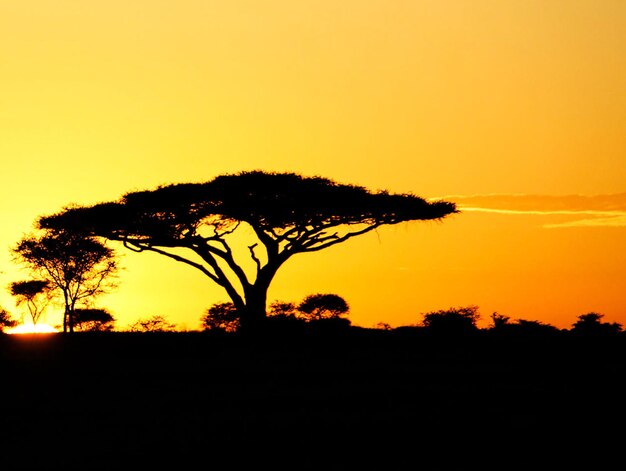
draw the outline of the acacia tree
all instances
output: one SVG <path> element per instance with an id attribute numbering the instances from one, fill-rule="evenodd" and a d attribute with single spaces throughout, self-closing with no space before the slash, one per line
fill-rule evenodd
<path id="1" fill-rule="evenodd" d="M 64 304 L 63 332 L 74 332 L 74 312 L 78 303 L 87 301 L 105 292 L 114 285 L 112 279 L 118 268 L 115 252 L 96 238 L 82 233 L 72 231 L 47 229 L 40 235 L 29 235 L 20 240 L 12 250 L 17 260 L 51 283 L 54 289 L 61 293 Z"/>
<path id="2" fill-rule="evenodd" d="M 222 303 L 216 303 L 209 308 L 201 319 L 202 326 L 204 330 L 231 332 L 235 332 L 239 327 L 239 318 L 235 307 L 232 302 L 226 302 Z"/>
<path id="3" fill-rule="evenodd" d="M 11 314 L 7 311 L 4 309 L 0 307 L 0 332 L 4 332 L 5 327 L 6 328 L 12 328 L 18 325 L 18 321 L 12 318 Z"/>
<path id="4" fill-rule="evenodd" d="M 411 194 L 391 194 L 385 191 L 370 191 L 360 186 L 341 184 L 322 177 L 304 177 L 298 174 L 252 171 L 223 175 L 203 183 L 170 184 L 151 190 L 126 193 L 120 200 L 82 207 L 69 207 L 56 214 L 40 218 L 38 222 L 40 228 L 70 230 L 122 242 L 125 247 L 136 252 L 151 251 L 194 267 L 224 289 L 239 313 L 242 328 L 256 325 L 266 317 L 267 294 L 270 284 L 280 267 L 295 254 L 315 252 L 332 246 L 385 225 L 414 220 L 439 220 L 457 211 L 454 203 L 443 201 L 430 202 Z M 255 240 L 245 240 L 251 232 Z"/>
<path id="5" fill-rule="evenodd" d="M 155 315 L 148 318 L 137 320 L 129 326 L 129 332 L 174 332 L 178 329 L 175 324 L 168 321 L 166 317 L 161 315 Z"/>
<path id="6" fill-rule="evenodd" d="M 474 332 L 478 330 L 477 323 L 480 318 L 479 307 L 471 306 L 452 308 L 429 312 L 423 315 L 422 323 L 424 327 L 434 332 L 447 333 L 453 334 Z"/>
<path id="7" fill-rule="evenodd" d="M 33 325 L 36 325 L 51 299 L 50 293 L 51 285 L 48 280 L 27 280 L 14 282 L 9 285 L 9 290 L 11 294 L 17 298 L 16 306 L 25 303 L 31 317 Z"/>
<path id="8" fill-rule="evenodd" d="M 76 308 L 74 311 L 74 323 L 81 331 L 98 332 L 105 332 L 112 331 L 114 328 L 115 319 L 108 310 L 101 308 Z"/>
<path id="9" fill-rule="evenodd" d="M 297 308 L 308 321 L 315 321 L 325 319 L 336 319 L 347 314 L 349 310 L 349 306 L 345 299 L 336 294 L 327 293 L 329 294 L 314 294 L 306 296 Z"/>

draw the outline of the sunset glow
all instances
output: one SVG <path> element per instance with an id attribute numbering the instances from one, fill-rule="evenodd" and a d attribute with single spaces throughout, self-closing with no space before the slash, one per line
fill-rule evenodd
<path id="1" fill-rule="evenodd" d="M 325 176 L 339 182 L 457 202 L 461 212 L 441 221 L 390 225 L 317 253 L 295 257 L 283 266 L 270 288 L 268 300 L 298 302 L 312 293 L 336 293 L 347 299 L 352 324 L 369 327 L 381 322 L 394 326 L 418 323 L 422 313 L 454 306 L 478 305 L 485 325 L 493 312 L 568 328 L 581 313 L 601 312 L 607 322 L 626 322 L 626 2 L 618 0 L 491 1 L 487 0 L 345 1 L 237 0 L 225 2 L 148 0 L 95 2 L 67 0 L 23 0 L 0 2 L 0 149 L 3 183 L 0 187 L 0 306 L 18 317 L 20 309 L 5 287 L 32 275 L 13 261 L 9 251 L 41 215 L 54 213 L 71 204 L 85 205 L 117 199 L 125 193 L 172 183 L 208 181 L 221 174 L 257 169 Z M 162 315 L 182 329 L 199 329 L 201 316 L 212 304 L 228 301 L 226 293 L 197 270 L 155 254 L 131 252 L 113 243 L 122 258 L 119 288 L 95 301 L 112 312 L 119 330 L 141 318 Z M 61 324 L 62 309 L 51 305 L 47 311 L 49 322 Z"/>
<path id="2" fill-rule="evenodd" d="M 13 328 L 5 330 L 7 334 L 43 334 L 60 332 L 56 328 L 50 325 L 46 324 L 38 324 L 32 325 L 34 324 L 21 324 Z"/>

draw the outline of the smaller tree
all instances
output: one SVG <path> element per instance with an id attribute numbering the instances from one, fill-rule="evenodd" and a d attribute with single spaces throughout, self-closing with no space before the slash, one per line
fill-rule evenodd
<path id="1" fill-rule="evenodd" d="M 97 332 L 112 331 L 114 328 L 115 319 L 106 309 L 98 308 L 77 308 L 74 312 L 75 320 L 74 318 L 75 324 L 79 330 L 84 331 Z"/>
<path id="2" fill-rule="evenodd" d="M 493 312 L 491 316 L 492 322 L 492 328 L 497 329 L 509 324 L 510 320 L 510 316 L 508 316 L 501 314 L 497 312 Z"/>
<path id="3" fill-rule="evenodd" d="M 32 320 L 33 325 L 36 325 L 47 306 L 52 298 L 51 293 L 51 283 L 47 280 L 27 280 L 14 282 L 9 285 L 9 290 L 12 295 L 17 298 L 16 306 L 26 304 L 28 310 Z"/>
<path id="4" fill-rule="evenodd" d="M 233 302 L 225 302 L 223 303 L 216 303 L 209 308 L 201 320 L 203 329 L 205 330 L 229 332 L 233 332 L 237 331 L 240 325 L 239 316 Z"/>
<path id="5" fill-rule="evenodd" d="M 74 311 L 79 303 L 85 303 L 114 286 L 112 279 L 118 268 L 115 252 L 95 237 L 64 230 L 45 230 L 40 234 L 26 236 L 18 242 L 12 251 L 17 260 L 35 272 L 42 278 L 50 281 L 52 285 L 61 295 L 65 304 L 63 323 L 63 332 L 74 332 Z"/>
<path id="6" fill-rule="evenodd" d="M 422 323 L 424 327 L 434 332 L 456 334 L 473 332 L 478 331 L 477 322 L 480 318 L 479 310 L 477 306 L 467 306 L 429 312 L 423 315 L 423 319 Z"/>
<path id="7" fill-rule="evenodd" d="M 373 328 L 377 330 L 389 331 L 393 330 L 393 328 L 389 323 L 383 322 L 382 321 L 377 323 L 376 323 Z"/>
<path id="8" fill-rule="evenodd" d="M 12 318 L 11 314 L 3 308 L 0 308 L 0 332 L 4 332 L 5 328 L 12 328 L 18 326 L 18 321 Z"/>
<path id="9" fill-rule="evenodd" d="M 306 297 L 296 308 L 308 322 L 317 321 L 324 319 L 336 319 L 346 315 L 349 311 L 349 305 L 342 297 L 336 294 L 314 294 Z"/>
<path id="10" fill-rule="evenodd" d="M 156 315 L 149 318 L 144 319 L 140 319 L 130 325 L 129 330 L 132 332 L 172 332 L 176 331 L 176 325 L 169 322 L 164 316 Z"/>
<path id="11" fill-rule="evenodd" d="M 515 321 L 507 325 L 515 332 L 526 335 L 549 335 L 558 333 L 559 329 L 551 324 L 536 320 L 516 319 Z"/>
<path id="12" fill-rule="evenodd" d="M 612 334 L 622 332 L 622 325 L 618 323 L 612 323 L 602 322 L 603 314 L 592 312 L 591 312 L 578 316 L 578 320 L 572 325 L 572 332 L 585 335 L 604 334 Z"/>
<path id="13" fill-rule="evenodd" d="M 270 304 L 268 312 L 268 316 L 275 318 L 297 318 L 297 308 L 295 304 L 291 302 L 275 301 Z"/>

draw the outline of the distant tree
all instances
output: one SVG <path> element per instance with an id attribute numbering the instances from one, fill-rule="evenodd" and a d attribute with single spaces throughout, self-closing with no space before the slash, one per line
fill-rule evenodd
<path id="1" fill-rule="evenodd" d="M 177 330 L 175 324 L 171 323 L 163 316 L 159 315 L 156 315 L 149 318 L 144 319 L 140 319 L 130 325 L 129 330 L 132 332 L 173 332 Z"/>
<path id="2" fill-rule="evenodd" d="M 342 297 L 336 294 L 313 294 L 305 297 L 303 301 L 296 308 L 307 321 L 318 321 L 324 319 L 339 318 L 346 315 L 349 311 L 349 305 Z"/>
<path id="3" fill-rule="evenodd" d="M 612 323 L 602 322 L 603 314 L 592 312 L 591 312 L 578 316 L 577 321 L 572 326 L 572 332 L 579 334 L 593 335 L 596 334 L 613 334 L 621 332 L 623 329 L 621 324 L 617 323 Z"/>
<path id="4" fill-rule="evenodd" d="M 394 330 L 390 324 L 383 322 L 379 322 L 374 325 L 374 329 L 388 331 Z"/>
<path id="5" fill-rule="evenodd" d="M 341 184 L 322 177 L 304 177 L 298 174 L 252 171 L 229 175 L 222 175 L 203 183 L 170 184 L 151 190 L 126 193 L 120 200 L 83 207 L 69 207 L 57 214 L 39 218 L 39 228 L 75 231 L 122 242 L 125 247 L 136 252 L 150 251 L 188 265 L 198 270 L 224 289 L 236 308 L 243 327 L 255 327 L 266 318 L 267 291 L 280 267 L 295 254 L 315 252 L 343 242 L 382 226 L 417 220 L 440 220 L 457 211 L 455 203 L 443 201 L 429 201 L 411 194 L 391 194 L 385 191 L 372 192 L 360 186 Z"/>
<path id="6" fill-rule="evenodd" d="M 434 332 L 443 333 L 449 333 L 453 334 L 474 332 L 478 330 L 477 322 L 480 318 L 479 310 L 477 306 L 469 306 L 465 307 L 459 307 L 429 312 L 423 315 L 422 325 L 427 329 Z"/>
<path id="7" fill-rule="evenodd" d="M 210 307 L 202 318 L 201 321 L 203 329 L 207 330 L 229 332 L 235 332 L 239 327 L 239 318 L 234 304 L 230 302 L 216 303 Z"/>
<path id="8" fill-rule="evenodd" d="M 275 301 L 270 304 L 269 308 L 268 315 L 275 318 L 293 318 L 297 317 L 297 308 L 295 304 L 291 302 Z"/>
<path id="9" fill-rule="evenodd" d="M 281 333 L 285 335 L 289 335 L 301 333 L 307 330 L 307 322 L 298 311 L 295 303 L 282 301 L 274 301 L 269 306 L 267 322 L 270 332 Z"/>
<path id="10" fill-rule="evenodd" d="M 508 327 L 513 329 L 516 332 L 522 334 L 552 334 L 561 331 L 556 327 L 548 323 L 536 320 L 517 319 L 513 322 L 507 324 Z"/>
<path id="11" fill-rule="evenodd" d="M 18 321 L 12 318 L 11 314 L 3 308 L 0 308 L 0 332 L 4 332 L 5 328 L 12 328 L 18 326 Z"/>
<path id="12" fill-rule="evenodd" d="M 26 304 L 29 313 L 32 320 L 33 325 L 36 325 L 51 300 L 51 283 L 47 280 L 26 280 L 22 281 L 12 282 L 9 286 L 9 291 L 11 295 L 17 298 L 16 306 Z"/>
<path id="13" fill-rule="evenodd" d="M 510 323 L 510 317 L 505 315 L 500 314 L 496 312 L 493 312 L 491 316 L 492 322 L 492 327 L 495 328 L 499 328 Z"/>
<path id="14" fill-rule="evenodd" d="M 44 279 L 49 280 L 54 289 L 58 291 L 62 297 L 64 304 L 63 332 L 74 332 L 74 312 L 79 302 L 86 302 L 103 293 L 114 286 L 112 279 L 118 268 L 114 251 L 92 236 L 61 230 L 44 230 L 41 235 L 29 235 L 20 240 L 12 250 L 18 261 L 24 264 Z"/>
<path id="15" fill-rule="evenodd" d="M 79 330 L 84 331 L 98 332 L 111 331 L 114 329 L 115 318 L 110 313 L 108 310 L 100 308 L 76 308 L 74 311 L 74 321 L 75 325 Z"/>

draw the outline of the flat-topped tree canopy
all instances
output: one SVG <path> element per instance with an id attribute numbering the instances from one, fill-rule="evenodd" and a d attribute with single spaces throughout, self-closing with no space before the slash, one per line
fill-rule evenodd
<path id="1" fill-rule="evenodd" d="M 57 214 L 40 218 L 38 223 L 41 228 L 70 230 L 123 242 L 126 247 L 136 251 L 153 251 L 198 268 L 214 281 L 224 287 L 242 316 L 242 325 L 249 318 L 264 317 L 267 290 L 278 268 L 293 254 L 320 250 L 381 226 L 415 220 L 439 220 L 457 211 L 455 203 L 444 201 L 430 202 L 412 194 L 391 194 L 386 191 L 371 191 L 361 186 L 341 184 L 320 176 L 308 177 L 295 174 L 258 171 L 222 175 L 204 183 L 184 183 L 161 186 L 153 190 L 130 192 L 117 201 L 101 203 L 91 206 L 66 208 Z M 229 246 L 237 239 L 231 238 L 242 222 L 254 230 L 258 242 L 248 246 L 248 254 L 257 269 L 253 274 L 247 274 Z M 197 257 L 192 259 L 170 251 L 175 248 L 191 249 Z"/>

